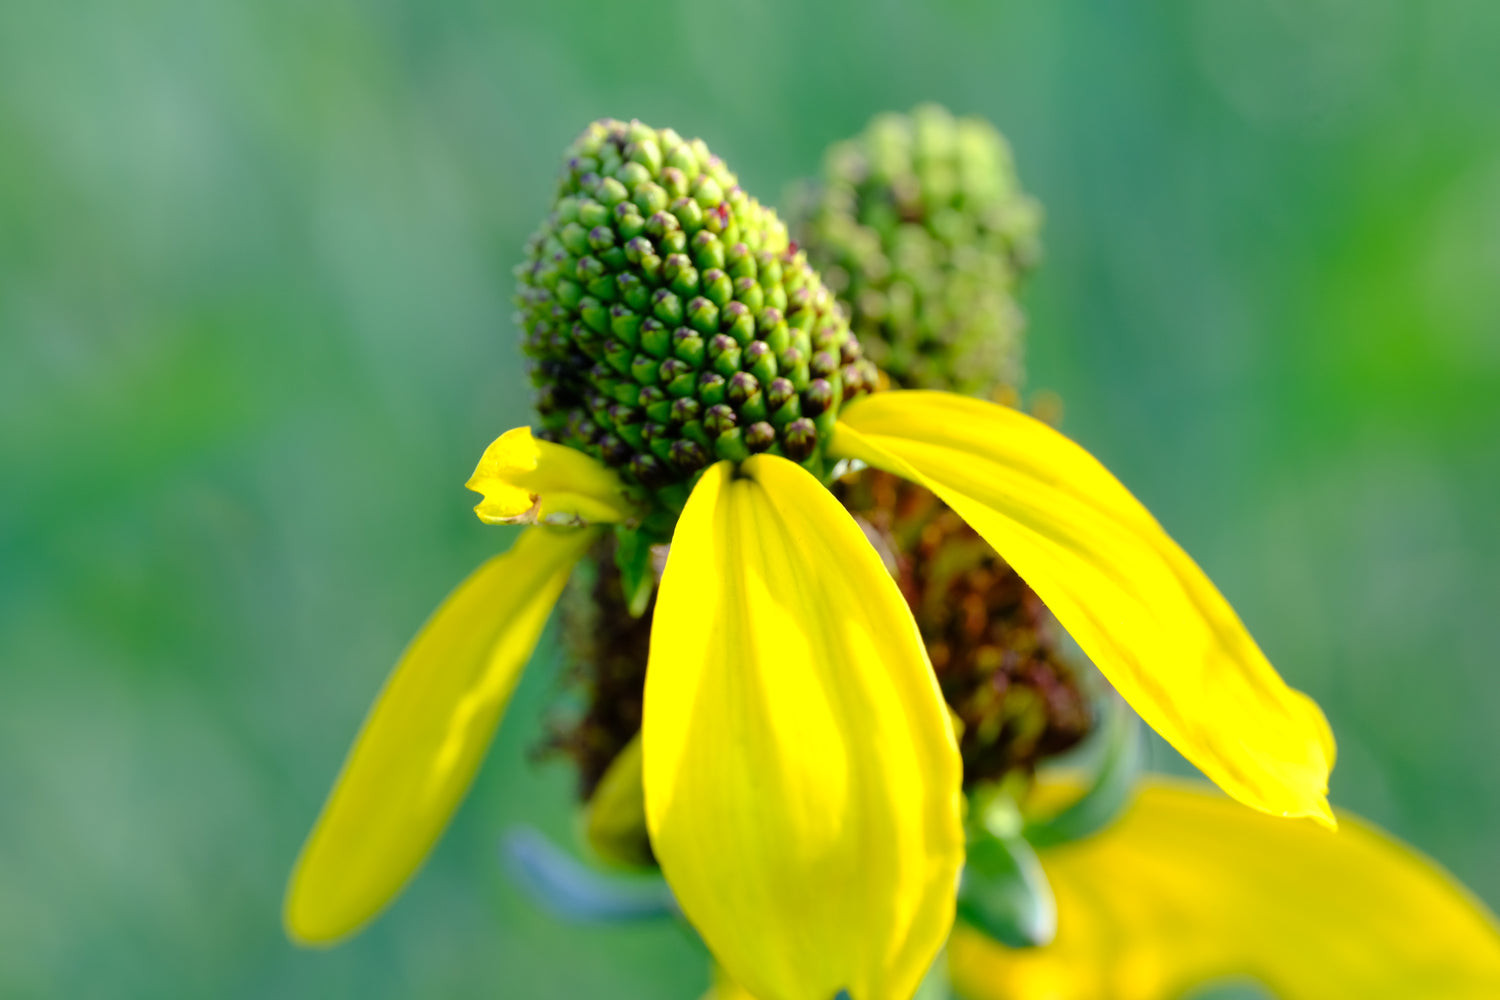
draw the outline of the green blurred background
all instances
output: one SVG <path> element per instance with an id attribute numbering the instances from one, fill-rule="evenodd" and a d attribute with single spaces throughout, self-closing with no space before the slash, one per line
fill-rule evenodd
<path id="1" fill-rule="evenodd" d="M 1342 744 L 1333 796 L 1432 853 L 1492 904 L 1500 903 L 1500 522 L 1500 7 L 1491 0 L 1205 0 L 1196 3 L 550 4 L 163 0 L 124 3 L 0 3 L 0 995 L 8 997 L 696 997 L 706 978 L 697 947 L 671 926 L 578 931 L 535 912 L 500 872 L 497 835 L 520 818 L 569 836 L 569 774 L 525 761 L 557 682 L 557 655 L 545 641 L 472 795 L 432 860 L 399 904 L 357 941 L 329 953 L 297 952 L 281 938 L 278 903 L 286 872 L 368 703 L 407 638 L 449 586 L 511 536 L 476 522 L 462 483 L 491 436 L 526 419 L 528 394 L 511 319 L 511 264 L 549 199 L 560 152 L 590 118 L 634 116 L 704 138 L 769 202 L 875 112 L 931 99 L 993 119 L 1014 141 L 1024 181 L 1047 207 L 1046 264 L 1029 288 L 1031 386 L 1057 389 L 1069 404 L 1065 427 L 1119 473 L 1220 583 L 1282 672 L 1324 704 Z"/>

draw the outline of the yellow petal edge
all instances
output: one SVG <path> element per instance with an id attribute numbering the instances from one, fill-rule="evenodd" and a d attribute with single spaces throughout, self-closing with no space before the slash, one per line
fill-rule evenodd
<path id="1" fill-rule="evenodd" d="M 1059 933 L 1055 943 L 1039 950 L 1009 951 L 972 929 L 956 928 L 948 953 L 954 987 L 970 1000 L 1172 1000 L 1213 981 L 1249 978 L 1284 1000 L 1412 1000 L 1489 1000 L 1500 995 L 1500 930 L 1493 916 L 1436 864 L 1353 815 L 1340 812 L 1340 831 L 1333 836 L 1307 823 L 1289 823 L 1248 812 L 1201 784 L 1154 779 L 1143 785 L 1134 804 L 1116 825 L 1095 837 L 1043 852 L 1042 861 L 1058 901 Z"/>
<path id="2" fill-rule="evenodd" d="M 710 987 L 707 992 L 703 994 L 700 1000 L 758 1000 L 724 973 L 716 964 L 713 969 L 713 977 Z"/>
<path id="3" fill-rule="evenodd" d="M 909 1000 L 952 925 L 957 875 L 962 862 L 961 765 L 946 709 L 909 609 L 857 524 L 814 477 L 786 459 L 757 455 L 735 470 L 726 462 L 709 468 L 696 486 L 677 525 L 656 606 L 644 703 L 643 742 L 647 819 L 655 852 L 680 904 L 730 978 L 761 1000 L 828 1000 L 843 988 L 856 1000 Z"/>
<path id="4" fill-rule="evenodd" d="M 598 529 L 561 529 L 537 526 L 523 532 L 509 551 L 486 562 L 455 589 L 411 642 L 372 708 L 293 871 L 285 900 L 284 922 L 288 935 L 300 945 L 329 945 L 357 930 L 394 898 L 423 861 L 467 791 L 489 745 L 503 710 L 575 562 L 598 536 Z"/>
<path id="5" fill-rule="evenodd" d="M 1335 822 L 1325 796 L 1335 753 L 1332 734 L 1315 702 L 1284 684 L 1218 590 L 1132 495 L 1088 452 L 1038 420 L 1007 407 L 944 393 L 896 390 L 859 399 L 842 413 L 830 447 L 837 457 L 858 459 L 917 482 L 932 490 L 996 549 L 1033 588 L 1106 677 L 1151 726 L 1228 793 L 1245 804 L 1275 815 L 1312 817 L 1331 827 Z"/>
<path id="6" fill-rule="evenodd" d="M 629 522 L 637 513 L 619 476 L 601 462 L 576 449 L 534 438 L 529 427 L 518 427 L 503 434 L 488 446 L 465 487 L 485 497 L 474 509 L 481 520 L 491 524 L 530 523 L 572 524 Z"/>

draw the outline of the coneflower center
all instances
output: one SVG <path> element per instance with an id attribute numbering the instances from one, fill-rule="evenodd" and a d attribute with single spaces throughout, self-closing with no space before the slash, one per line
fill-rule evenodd
<path id="1" fill-rule="evenodd" d="M 732 172 L 700 142 L 635 122 L 601 121 L 590 126 L 569 150 L 554 210 L 528 244 L 517 296 L 543 437 L 601 458 L 670 508 L 680 508 L 693 477 L 716 459 L 740 461 L 760 452 L 781 455 L 824 475 L 823 447 L 843 402 L 875 387 L 876 375 L 832 297 L 775 215 L 744 193 Z"/>

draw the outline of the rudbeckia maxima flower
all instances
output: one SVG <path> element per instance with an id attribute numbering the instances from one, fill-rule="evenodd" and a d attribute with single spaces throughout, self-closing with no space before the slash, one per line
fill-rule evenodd
<path id="1" fill-rule="evenodd" d="M 950 931 L 964 850 L 960 758 L 945 706 L 910 610 L 865 535 L 824 485 L 834 463 L 854 459 L 924 484 L 974 527 L 1023 576 L 1114 685 L 1159 732 L 1237 800 L 1271 814 L 1334 823 L 1325 796 L 1334 743 L 1318 707 L 1282 682 L 1216 589 L 1124 487 L 1084 450 L 1041 423 L 1009 408 L 937 392 L 870 392 L 877 380 L 828 294 L 773 214 L 752 201 L 703 145 L 633 123 L 597 123 L 577 143 L 563 175 L 557 208 L 529 248 L 520 298 L 543 430 L 512 429 L 487 449 L 471 481 L 483 521 L 530 523 L 516 544 L 465 580 L 416 637 L 374 706 L 293 872 L 284 915 L 291 936 L 308 944 L 330 943 L 358 929 L 397 893 L 425 857 L 470 784 L 520 672 L 571 569 L 606 525 L 671 544 L 653 616 L 642 725 L 644 799 L 651 846 L 683 911 L 730 977 L 762 1000 L 907 1000 Z"/>
<path id="2" fill-rule="evenodd" d="M 1306 823 L 1278 822 L 1245 810 L 1200 785 L 1158 778 L 1143 785 L 1135 802 L 1115 825 L 1096 836 L 1040 853 L 1058 904 L 1058 938 L 1043 949 L 1008 950 L 969 928 L 956 927 L 947 955 L 955 992 L 968 1000 L 1173 1000 L 1206 983 L 1250 979 L 1281 1000 L 1486 1000 L 1500 996 L 1500 930 L 1493 916 L 1447 873 L 1409 848 L 1359 819 L 1341 812 L 1339 832 L 1332 836 Z"/>

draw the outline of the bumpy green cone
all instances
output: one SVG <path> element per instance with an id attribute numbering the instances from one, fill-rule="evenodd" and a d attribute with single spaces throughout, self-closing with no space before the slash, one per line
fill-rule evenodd
<path id="1" fill-rule="evenodd" d="M 686 141 L 671 130 L 609 120 L 591 124 L 568 151 L 554 211 L 529 242 L 517 298 L 545 437 L 602 458 L 669 508 L 680 506 L 691 478 L 716 459 L 742 460 L 759 451 L 782 455 L 821 472 L 821 451 L 843 401 L 875 386 L 875 372 L 807 258 L 790 245 L 783 223 L 739 188 L 735 175 L 698 140 Z"/>
<path id="2" fill-rule="evenodd" d="M 829 149 L 822 182 L 803 188 L 794 215 L 794 231 L 832 290 L 852 311 L 852 327 L 871 359 L 900 387 L 942 389 L 972 395 L 1013 394 L 1022 379 L 1022 316 L 1013 299 L 1016 283 L 1037 260 L 1041 209 L 1019 187 L 1011 152 L 1003 137 L 987 122 L 970 118 L 957 119 L 937 105 L 922 105 L 908 115 L 889 113 L 876 117 L 863 134 Z"/>

